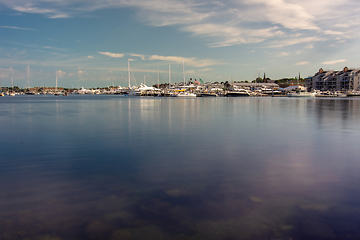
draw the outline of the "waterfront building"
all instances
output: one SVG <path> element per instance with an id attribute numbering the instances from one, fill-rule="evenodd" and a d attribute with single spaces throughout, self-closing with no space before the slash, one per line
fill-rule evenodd
<path id="1" fill-rule="evenodd" d="M 308 86 L 309 90 L 332 91 L 354 91 L 359 90 L 360 86 L 360 69 L 349 69 L 348 67 L 344 67 L 344 69 L 340 71 L 328 70 L 319 69 L 319 71 L 313 76 L 308 78 Z"/>

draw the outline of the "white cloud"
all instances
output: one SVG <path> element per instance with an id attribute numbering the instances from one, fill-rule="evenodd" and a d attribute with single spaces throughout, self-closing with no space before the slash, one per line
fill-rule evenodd
<path id="1" fill-rule="evenodd" d="M 250 12 L 256 12 L 260 15 L 253 15 L 253 18 L 260 18 L 259 20 L 265 21 L 269 21 L 275 24 L 279 24 L 286 28 L 291 29 L 299 29 L 318 30 L 319 28 L 314 22 L 314 18 L 302 5 L 297 2 L 294 2 L 282 0 L 244 0 L 243 2 L 251 7 Z M 258 11 L 262 11 L 262 14 Z"/>
<path id="2" fill-rule="evenodd" d="M 324 34 L 331 35 L 342 35 L 345 33 L 343 32 L 330 30 L 326 30 L 325 29 Z"/>
<path id="3" fill-rule="evenodd" d="M 136 54 L 130 53 L 129 55 L 134 57 L 138 57 L 142 59 L 143 60 L 145 60 L 145 55 L 140 54 Z"/>
<path id="4" fill-rule="evenodd" d="M 195 67 L 204 67 L 208 66 L 222 64 L 211 59 L 207 59 L 199 60 L 195 58 L 186 58 L 175 56 L 165 56 L 153 55 L 148 58 L 150 60 L 158 60 L 162 61 L 175 62 L 181 64 L 184 59 L 184 64 L 187 65 Z"/>
<path id="5" fill-rule="evenodd" d="M 121 58 L 125 55 L 123 54 L 115 53 L 105 52 L 97 52 L 99 53 L 110 57 L 117 58 Z"/>
<path id="6" fill-rule="evenodd" d="M 299 66 L 300 65 L 307 65 L 311 64 L 307 61 L 302 61 L 304 62 L 298 62 L 293 65 L 295 65 Z"/>
<path id="7" fill-rule="evenodd" d="M 339 59 L 341 60 L 336 60 L 324 62 L 322 62 L 322 64 L 327 65 L 333 65 L 339 63 L 348 61 L 345 59 Z"/>
<path id="8" fill-rule="evenodd" d="M 62 78 L 67 74 L 63 71 L 61 70 L 57 70 L 59 71 L 56 71 L 56 74 L 58 78 Z"/>
<path id="9" fill-rule="evenodd" d="M 5 28 L 19 30 L 34 30 L 36 29 L 30 28 L 25 28 L 13 26 L 0 26 L 0 28 Z"/>
<path id="10" fill-rule="evenodd" d="M 293 38 L 289 38 L 282 40 L 276 40 L 271 43 L 269 47 L 278 48 L 295 45 L 297 44 L 306 43 L 311 43 L 307 46 L 312 46 L 312 45 L 314 42 L 325 41 L 326 39 L 315 36 L 312 36 L 308 37 L 303 37 Z"/>
<path id="11" fill-rule="evenodd" d="M 280 52 L 276 54 L 276 56 L 281 57 L 289 56 L 290 54 L 287 52 Z"/>
<path id="12" fill-rule="evenodd" d="M 87 56 L 87 58 L 91 59 L 95 58 L 92 56 Z"/>
<path id="13" fill-rule="evenodd" d="M 54 1 L 44 0 L 0 0 L 0 4 L 18 12 L 42 14 L 50 18 L 64 18 L 76 16 L 84 12 L 88 13 L 101 9 L 128 8 L 135 9 L 138 19 L 146 24 L 154 26 L 172 26 L 181 31 L 189 32 L 198 37 L 205 37 L 211 47 L 221 47 L 239 44 L 256 44 L 266 41 L 277 42 L 278 37 L 286 39 L 285 43 L 275 45 L 279 47 L 290 46 L 298 43 L 298 39 L 294 33 L 303 33 L 302 39 L 309 39 L 309 45 L 319 41 L 332 40 L 332 35 L 336 35 L 341 39 L 348 37 L 354 38 L 359 37 L 360 23 L 357 18 L 360 5 L 358 0 L 341 0 L 337 1 L 321 0 L 314 1 L 310 0 L 225 0 L 212 1 L 192 0 L 183 1 L 179 0 L 109 0 L 105 1 L 91 0 L 86 1 L 80 0 L 58 0 Z M 342 34 L 344 29 L 348 29 L 346 34 Z"/>
<path id="14" fill-rule="evenodd" d="M 3 78 L 8 78 L 15 75 L 17 71 L 14 69 L 10 67 L 11 68 L 0 68 L 0 77 Z"/>
<path id="15" fill-rule="evenodd" d="M 205 72 L 210 71 L 215 69 L 212 68 L 206 68 L 198 70 L 200 72 Z"/>
<path id="16" fill-rule="evenodd" d="M 79 70 L 77 73 L 78 77 L 83 77 L 81 76 L 85 75 L 89 74 L 85 71 Z"/>

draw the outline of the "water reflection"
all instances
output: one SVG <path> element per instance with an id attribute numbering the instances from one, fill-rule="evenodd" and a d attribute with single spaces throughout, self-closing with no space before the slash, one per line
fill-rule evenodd
<path id="1" fill-rule="evenodd" d="M 130 98 L 114 96 L 70 96 L 65 99 L 44 99 L 27 97 L 22 100 L 15 99 L 8 102 L 0 102 L 0 106 L 6 114 L 0 116 L 0 125 L 9 127 L 2 130 L 0 170 L 0 226 L 3 230 L 0 239 L 263 239 L 357 239 L 360 234 L 358 226 L 360 193 L 357 186 L 359 167 L 357 149 L 359 132 L 357 124 L 360 113 L 357 100 L 325 99 L 248 98 L 242 99 L 225 98 L 195 99 L 151 98 Z"/>

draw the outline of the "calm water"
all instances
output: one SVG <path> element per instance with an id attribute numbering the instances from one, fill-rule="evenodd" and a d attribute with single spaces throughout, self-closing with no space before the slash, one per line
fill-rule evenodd
<path id="1" fill-rule="evenodd" d="M 87 96 L 72 95 L 68 97 L 36 96 L 0 97 L 0 239 L 48 240 L 139 239 L 299 239 L 360 239 L 360 99 L 301 99 L 279 98 L 201 98 L 187 99 L 165 98 L 130 98 L 118 96 Z"/>

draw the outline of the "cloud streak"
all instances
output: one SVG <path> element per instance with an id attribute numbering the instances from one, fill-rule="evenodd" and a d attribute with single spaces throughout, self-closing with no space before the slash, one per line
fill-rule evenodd
<path id="1" fill-rule="evenodd" d="M 200 60 L 194 57 L 192 58 L 186 58 L 175 56 L 165 56 L 153 55 L 148 57 L 149 60 L 156 60 L 161 61 L 174 62 L 180 64 L 181 64 L 184 59 L 184 61 L 185 64 L 190 66 L 197 67 L 205 67 L 213 65 L 218 65 L 222 63 L 220 63 L 211 59 L 206 59 Z"/>
<path id="2" fill-rule="evenodd" d="M 330 61 L 322 62 L 322 64 L 327 65 L 333 65 L 339 63 L 348 61 L 345 59 L 339 59 L 341 60 L 336 60 Z"/>
<path id="3" fill-rule="evenodd" d="M 99 53 L 103 55 L 104 55 L 114 58 L 120 58 L 124 57 L 124 54 L 120 53 L 103 52 L 97 52 Z"/>
<path id="4" fill-rule="evenodd" d="M 13 26 L 0 26 L 0 28 L 14 29 L 17 30 L 34 30 L 36 29 L 30 28 L 25 28 Z"/>
<path id="5" fill-rule="evenodd" d="M 303 65 L 307 65 L 311 64 L 307 61 L 302 61 L 304 62 L 298 62 L 293 65 L 299 66 Z"/>

